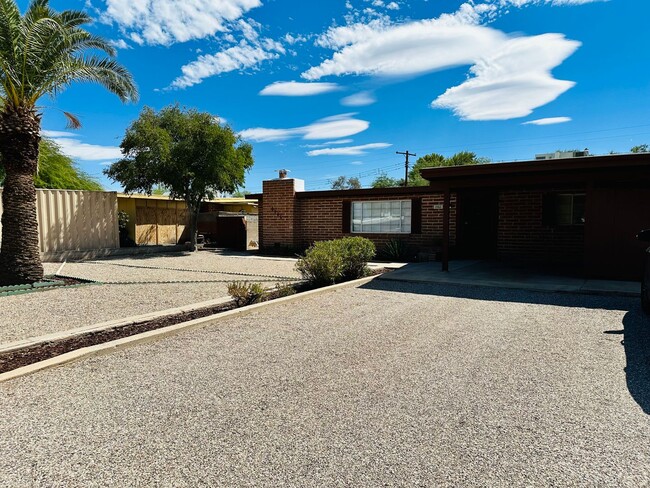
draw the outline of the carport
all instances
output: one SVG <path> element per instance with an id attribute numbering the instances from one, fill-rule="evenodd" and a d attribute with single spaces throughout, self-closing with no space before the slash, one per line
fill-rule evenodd
<path id="1" fill-rule="evenodd" d="M 650 228 L 650 154 L 629 154 L 535 161 L 485 164 L 473 166 L 429 168 L 422 170 L 422 176 L 430 181 L 430 190 L 444 193 L 442 251 L 442 271 L 448 271 L 451 259 L 484 259 L 546 267 L 590 278 L 621 280 L 639 280 L 642 272 L 645 245 L 636 241 L 636 235 L 641 229 Z M 455 226 L 452 225 L 453 194 L 456 198 Z M 456 229 L 455 239 L 452 243 L 452 226 Z"/>

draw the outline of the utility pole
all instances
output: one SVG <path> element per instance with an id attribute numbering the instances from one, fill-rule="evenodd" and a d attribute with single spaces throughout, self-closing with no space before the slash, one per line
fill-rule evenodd
<path id="1" fill-rule="evenodd" d="M 408 186 L 408 181 L 409 161 L 409 156 L 418 156 L 414 153 L 411 153 L 410 154 L 408 150 L 405 152 L 401 152 L 397 151 L 396 154 L 397 154 L 405 155 L 405 170 L 404 187 Z"/>

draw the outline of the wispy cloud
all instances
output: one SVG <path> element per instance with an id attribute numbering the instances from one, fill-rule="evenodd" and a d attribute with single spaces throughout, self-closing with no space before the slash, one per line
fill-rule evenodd
<path id="1" fill-rule="evenodd" d="M 345 106 L 350 106 L 354 107 L 359 106 L 366 106 L 371 105 L 377 102 L 377 100 L 373 93 L 368 91 L 364 91 L 345 97 L 341 100 L 341 104 Z"/>
<path id="2" fill-rule="evenodd" d="M 393 78 L 416 77 L 429 73 L 465 65 L 470 67 L 470 76 L 467 81 L 449 89 L 432 102 L 431 107 L 449 109 L 464 120 L 501 120 L 527 116 L 536 108 L 549 103 L 574 86 L 574 82 L 555 79 L 551 72 L 573 53 L 581 44 L 560 34 L 547 34 L 536 36 L 513 36 L 483 24 L 512 9 L 533 5 L 576 5 L 590 3 L 600 0 L 487 0 L 483 2 L 465 2 L 456 12 L 436 18 L 395 24 L 385 16 L 367 21 L 332 27 L 316 39 L 316 45 L 335 51 L 331 57 L 301 74 L 304 80 L 315 81 L 327 76 L 372 76 L 387 80 Z M 362 93 L 343 98 L 342 104 L 357 106 L 371 103 L 375 98 L 370 94 Z"/>
<path id="3" fill-rule="evenodd" d="M 180 68 L 183 74 L 172 82 L 169 88 L 174 89 L 183 89 L 201 83 L 204 79 L 224 73 L 254 68 L 264 61 L 278 58 L 284 51 L 281 45 L 264 46 L 260 45 L 252 45 L 245 41 L 237 45 L 215 54 L 202 55 L 196 60 Z"/>
<path id="4" fill-rule="evenodd" d="M 42 130 L 41 135 L 53 140 L 61 149 L 64 154 L 76 160 L 89 161 L 95 161 L 118 160 L 123 156 L 120 148 L 116 146 L 107 146 L 82 143 L 78 134 L 67 132 Z"/>
<path id="5" fill-rule="evenodd" d="M 341 90 L 342 88 L 337 83 L 321 83 L 317 82 L 309 83 L 290 81 L 288 82 L 276 82 L 269 85 L 262 89 L 259 94 L 263 96 L 286 96 L 297 97 L 317 95 Z"/>
<path id="6" fill-rule="evenodd" d="M 229 23 L 239 19 L 250 10 L 262 5 L 261 0 L 193 0 L 189 1 L 167 0 L 105 0 L 106 8 L 101 17 L 104 22 L 116 23 L 125 34 L 136 44 L 165 45 L 208 37 L 220 32 L 227 32 Z"/>
<path id="7" fill-rule="evenodd" d="M 548 104 L 575 85 L 574 82 L 555 79 L 550 71 L 560 64 L 580 46 L 579 42 L 567 40 L 562 34 L 545 34 L 539 36 L 515 38 L 509 40 L 493 53 L 480 60 L 469 70 L 473 76 L 460 85 L 449 89 L 432 103 L 432 108 L 449 108 L 463 120 L 505 120 L 529 115 L 535 108 Z"/>
<path id="8" fill-rule="evenodd" d="M 253 128 L 242 131 L 239 134 L 242 138 L 257 142 L 279 141 L 294 138 L 301 138 L 305 140 L 332 139 L 347 137 L 367 130 L 370 125 L 368 121 L 360 120 L 352 117 L 357 114 L 343 114 L 318 120 L 306 126 L 291 128 L 274 129 L 270 128 Z"/>
<path id="9" fill-rule="evenodd" d="M 392 146 L 392 144 L 386 143 L 371 143 L 369 144 L 354 146 L 330 148 L 318 149 L 306 152 L 308 156 L 320 156 L 324 155 L 331 156 L 339 156 L 362 155 L 366 154 L 370 150 L 386 148 Z"/>
<path id="10" fill-rule="evenodd" d="M 572 119 L 569 117 L 553 117 L 549 118 L 544 118 L 523 122 L 522 125 L 536 125 L 541 126 L 558 124 L 570 122 Z"/>

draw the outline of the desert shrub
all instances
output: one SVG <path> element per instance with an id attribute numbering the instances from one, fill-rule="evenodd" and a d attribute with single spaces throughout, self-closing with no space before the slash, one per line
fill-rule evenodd
<path id="1" fill-rule="evenodd" d="M 379 252 L 380 257 L 384 259 L 398 261 L 412 261 L 414 258 L 414 253 L 411 247 L 404 239 L 390 239 L 381 249 Z"/>
<path id="2" fill-rule="evenodd" d="M 343 278 L 348 280 L 360 278 L 368 274 L 368 270 L 367 263 L 376 255 L 376 249 L 374 243 L 367 238 L 359 237 L 347 237 L 334 241 L 342 253 L 344 265 Z"/>
<path id="3" fill-rule="evenodd" d="M 337 244 L 333 241 L 321 241 L 315 243 L 305 251 L 304 256 L 299 259 L 296 265 L 296 269 L 301 273 L 303 279 L 315 286 L 322 286 L 334 284 L 342 278 L 345 270 L 342 252 Z"/>
<path id="4" fill-rule="evenodd" d="M 289 283 L 276 283 L 275 288 L 275 292 L 278 298 L 294 295 L 296 291 L 295 287 Z"/>
<path id="5" fill-rule="evenodd" d="M 266 292 L 260 283 L 238 282 L 236 281 L 228 284 L 227 287 L 228 294 L 233 298 L 237 307 L 242 307 L 263 301 L 266 294 Z"/>
<path id="6" fill-rule="evenodd" d="M 303 278 L 315 286 L 326 286 L 344 280 L 360 278 L 367 274 L 367 263 L 375 254 L 375 246 L 370 240 L 360 237 L 349 237 L 341 239 L 317 242 L 307 249 L 304 256 L 297 261 L 296 268 L 301 274 Z"/>

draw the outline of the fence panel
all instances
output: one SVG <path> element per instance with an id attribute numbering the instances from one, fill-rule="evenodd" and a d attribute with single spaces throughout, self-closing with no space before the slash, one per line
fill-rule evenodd
<path id="1" fill-rule="evenodd" d="M 117 216 L 117 194 L 113 192 L 37 189 L 37 213 L 39 232 L 40 252 L 50 252 L 115 248 L 119 248 L 119 236 Z M 0 201 L 0 213 L 3 207 Z"/>

